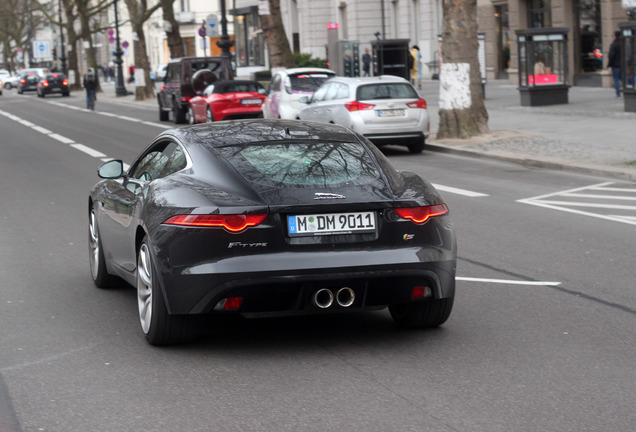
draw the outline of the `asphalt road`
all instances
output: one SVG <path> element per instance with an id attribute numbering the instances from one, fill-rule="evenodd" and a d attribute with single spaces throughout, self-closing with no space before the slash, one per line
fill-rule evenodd
<path id="1" fill-rule="evenodd" d="M 195 345 L 155 349 L 145 342 L 138 326 L 134 289 L 97 290 L 91 282 L 87 254 L 87 193 L 97 179 L 96 170 L 102 159 L 115 156 L 129 163 L 159 131 L 171 125 L 157 123 L 157 110 L 99 99 L 96 113 L 79 109 L 85 102 L 80 94 L 42 99 L 7 91 L 0 101 L 0 431 L 388 431 L 632 431 L 636 422 L 636 292 L 634 288 L 634 245 L 636 241 L 636 185 L 620 181 L 429 152 L 414 156 L 401 149 L 386 149 L 386 153 L 397 168 L 416 171 L 437 185 L 446 199 L 458 231 L 459 249 L 457 299 L 449 322 L 435 331 L 399 331 L 386 312 L 259 320 L 205 319 L 203 335 Z"/>

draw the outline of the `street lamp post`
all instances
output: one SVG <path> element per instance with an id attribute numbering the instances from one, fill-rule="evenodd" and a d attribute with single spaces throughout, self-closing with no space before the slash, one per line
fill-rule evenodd
<path id="1" fill-rule="evenodd" d="M 221 4 L 221 27 L 222 31 L 220 40 L 216 43 L 221 49 L 223 57 L 231 58 L 230 48 L 233 44 L 233 42 L 229 40 L 229 37 L 227 31 L 226 1 L 224 0 L 220 0 Z"/>
<path id="2" fill-rule="evenodd" d="M 119 32 L 119 27 L 117 7 L 117 1 L 119 0 L 114 0 L 115 21 L 116 43 L 115 58 L 116 56 L 115 62 L 117 66 L 116 89 L 116 96 L 126 96 L 128 93 L 125 87 L 124 82 L 124 78 L 122 65 L 123 61 L 122 58 L 123 52 L 121 48 Z"/>
<path id="3" fill-rule="evenodd" d="M 60 28 L 61 50 L 61 58 L 60 56 L 62 71 L 66 76 L 67 74 L 66 65 L 66 61 L 67 59 L 65 55 L 65 43 L 63 30 L 62 15 L 62 4 L 61 0 L 59 0 L 59 14 Z"/>

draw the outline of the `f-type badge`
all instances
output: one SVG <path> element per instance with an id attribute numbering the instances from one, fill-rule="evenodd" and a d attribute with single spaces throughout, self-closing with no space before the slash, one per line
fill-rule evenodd
<path id="1" fill-rule="evenodd" d="M 343 199 L 347 198 L 344 195 L 332 193 L 315 193 L 315 200 L 326 199 Z"/>

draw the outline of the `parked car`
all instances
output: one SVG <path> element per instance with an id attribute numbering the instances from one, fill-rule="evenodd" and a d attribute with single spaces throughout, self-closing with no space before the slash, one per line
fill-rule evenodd
<path id="1" fill-rule="evenodd" d="M 248 317 L 356 311 L 388 307 L 395 322 L 406 328 L 438 327 L 450 316 L 455 294 L 456 238 L 446 203 L 431 184 L 414 173 L 396 171 L 378 149 L 360 135 L 341 126 L 291 120 L 248 119 L 188 126 L 166 130 L 154 139 L 125 172 L 122 160 L 109 160 L 97 170 L 102 180 L 91 189 L 88 203 L 90 271 L 97 287 L 106 288 L 117 284 L 117 276 L 136 287 L 139 318 L 142 330 L 149 344 L 158 345 L 190 341 L 195 336 L 194 315 L 233 313 Z"/>
<path id="2" fill-rule="evenodd" d="M 268 93 L 265 101 L 263 105 L 263 114 L 265 118 L 276 119 L 296 119 L 298 111 L 303 107 L 297 100 L 302 96 L 309 96 L 328 79 L 336 76 L 335 72 L 329 69 L 315 68 L 292 68 L 278 71 L 273 75 L 268 88 Z"/>
<path id="3" fill-rule="evenodd" d="M 265 98 L 265 89 L 258 81 L 240 80 L 232 80 L 230 81 L 218 81 L 208 86 L 201 94 L 190 99 L 190 107 L 187 116 L 188 124 L 235 119 L 256 118 L 262 118 L 262 104 Z"/>
<path id="4" fill-rule="evenodd" d="M 189 102 L 192 97 L 196 96 L 198 92 L 202 91 L 209 85 L 218 80 L 233 80 L 233 73 L 230 59 L 223 57 L 185 57 L 172 60 L 168 65 L 164 82 L 157 95 L 160 121 L 168 121 L 171 112 L 175 124 L 184 123 L 190 105 Z"/>
<path id="5" fill-rule="evenodd" d="M 27 91 L 37 91 L 37 85 L 40 79 L 39 75 L 35 73 L 31 72 L 32 73 L 23 73 L 20 78 L 17 88 L 17 93 L 22 94 Z"/>
<path id="6" fill-rule="evenodd" d="M 406 145 L 411 153 L 420 153 L 430 132 L 430 125 L 426 102 L 418 93 L 410 82 L 400 77 L 385 75 L 377 77 L 351 78 L 338 77 L 330 80 L 324 84 L 309 98 L 303 98 L 304 107 L 299 113 L 298 118 L 302 120 L 310 120 L 343 125 L 361 134 L 377 145 L 393 144 Z"/>
<path id="7" fill-rule="evenodd" d="M 39 97 L 44 97 L 49 94 L 58 93 L 64 96 L 70 96 L 70 90 L 68 82 L 64 74 L 60 73 L 52 73 L 48 74 L 37 83 L 37 93 Z"/>
<path id="8" fill-rule="evenodd" d="M 16 74 L 16 75 L 3 76 L 1 79 L 3 83 L 3 88 L 8 89 L 17 88 L 21 76 Z"/>

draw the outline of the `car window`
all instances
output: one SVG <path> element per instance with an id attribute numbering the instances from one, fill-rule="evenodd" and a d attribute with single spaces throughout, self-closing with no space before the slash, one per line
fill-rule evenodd
<path id="1" fill-rule="evenodd" d="M 186 167 L 186 158 L 183 149 L 175 142 L 166 141 L 157 144 L 146 153 L 136 164 L 131 172 L 130 177 L 143 180 L 148 181 L 164 177 Z"/>
<path id="2" fill-rule="evenodd" d="M 328 92 L 330 87 L 331 87 L 331 84 L 326 84 L 319 88 L 312 96 L 312 102 L 319 102 L 325 100 L 327 92 Z"/>
<path id="3" fill-rule="evenodd" d="M 285 86 L 286 90 L 289 94 L 296 92 L 314 92 L 327 80 L 335 76 L 335 74 L 321 73 L 313 73 L 301 73 L 288 76 Z"/>
<path id="4" fill-rule="evenodd" d="M 178 63 L 170 63 L 167 69 L 166 76 L 166 81 L 179 81 L 180 79 L 180 64 Z"/>
<path id="5" fill-rule="evenodd" d="M 357 91 L 357 100 L 391 99 L 412 98 L 419 98 L 418 94 L 410 84 L 406 83 L 379 83 L 377 84 L 370 84 L 359 87 Z"/>
<path id="6" fill-rule="evenodd" d="M 339 99 L 345 99 L 349 98 L 349 86 L 346 84 L 338 84 L 338 92 L 336 98 Z"/>
<path id="7" fill-rule="evenodd" d="M 218 148 L 222 155 L 251 183 L 267 187 L 314 187 L 363 185 L 370 186 L 380 184 L 381 175 L 376 165 L 366 149 L 361 143 L 343 142 L 270 142 L 247 146 L 237 145 Z"/>

